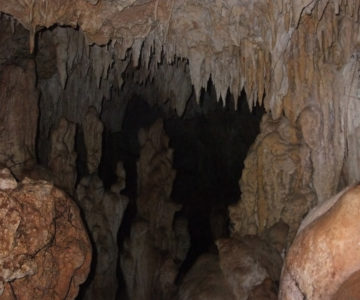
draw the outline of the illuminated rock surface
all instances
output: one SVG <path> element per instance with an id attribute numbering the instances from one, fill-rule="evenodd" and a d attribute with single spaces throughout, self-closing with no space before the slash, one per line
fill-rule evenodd
<path id="1" fill-rule="evenodd" d="M 86 279 L 90 270 L 91 252 L 91 246 L 85 229 L 81 220 L 79 210 L 73 201 L 61 191 L 45 181 L 35 181 L 26 178 L 18 184 L 7 169 L 1 169 L 0 214 L 1 219 L 0 234 L 1 245 L 0 250 L 0 299 L 75 299 L 78 293 L 79 287 Z"/>

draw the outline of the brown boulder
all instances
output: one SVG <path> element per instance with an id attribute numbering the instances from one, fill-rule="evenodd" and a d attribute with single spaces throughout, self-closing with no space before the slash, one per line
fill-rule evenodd
<path id="1" fill-rule="evenodd" d="M 7 184 L 1 184 L 0 197 L 0 300 L 16 299 L 20 300 L 33 299 L 53 300 L 60 299 L 73 299 L 77 296 L 79 285 L 85 281 L 89 272 L 91 257 L 91 246 L 81 219 L 78 209 L 73 201 L 61 191 L 45 181 L 35 181 L 27 178 L 17 185 L 9 171 L 2 170 L 0 182 L 6 180 Z"/>

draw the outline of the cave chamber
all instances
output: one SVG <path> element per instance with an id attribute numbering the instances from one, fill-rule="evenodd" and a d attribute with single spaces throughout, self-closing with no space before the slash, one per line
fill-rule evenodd
<path id="1" fill-rule="evenodd" d="M 0 0 L 0 299 L 78 299 L 181 300 L 330 299 L 359 298 L 359 232 L 360 192 L 356 182 L 360 181 L 359 20 L 359 1 L 238 1 L 48 0 L 40 1 Z"/>

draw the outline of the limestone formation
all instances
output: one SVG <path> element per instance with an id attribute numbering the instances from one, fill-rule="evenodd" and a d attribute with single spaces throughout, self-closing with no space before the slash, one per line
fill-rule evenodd
<path id="1" fill-rule="evenodd" d="M 49 155 L 48 161 L 48 165 L 49 169 L 53 172 L 54 183 L 60 187 L 64 188 L 68 193 L 72 194 L 74 190 L 76 179 L 77 174 L 76 167 L 76 161 L 77 155 L 74 147 L 75 141 L 76 125 L 70 122 L 63 118 L 61 118 L 57 126 L 51 133 L 51 149 Z"/>
<path id="2" fill-rule="evenodd" d="M 233 238 L 221 239 L 216 242 L 218 247 L 219 255 L 211 254 L 204 254 L 200 256 L 185 277 L 180 285 L 178 300 L 203 299 L 228 299 L 245 300 L 252 299 L 257 300 L 264 299 L 277 299 L 276 295 L 277 293 L 276 283 L 279 279 L 282 261 L 280 254 L 273 248 L 256 237 L 248 236 L 244 238 Z"/>
<path id="3" fill-rule="evenodd" d="M 359 215 L 360 211 L 360 186 L 357 185 L 346 189 L 327 201 L 314 208 L 304 220 L 295 239 L 288 252 L 282 272 L 279 299 L 283 300 L 304 299 L 314 300 L 329 299 L 356 299 L 360 297 L 359 282 L 360 257 L 359 253 L 360 235 Z"/>
<path id="4" fill-rule="evenodd" d="M 255 234 L 272 241 L 278 252 L 291 242 L 302 219 L 313 206 L 328 199 L 342 188 L 360 180 L 359 162 L 360 156 L 360 0 L 275 0 L 77 0 L 0 0 L 0 20 L 6 20 L 8 27 L 0 25 L 0 54 L 0 164 L 7 166 L 19 178 L 36 163 L 36 157 L 53 171 L 55 184 L 73 194 L 76 179 L 75 124 L 82 124 L 89 107 L 94 107 L 105 125 L 119 133 L 127 103 L 137 93 L 145 95 L 149 102 L 183 114 L 191 93 L 198 100 L 211 79 L 216 89 L 217 98 L 224 100 L 231 94 L 236 106 L 238 97 L 245 91 L 249 107 L 262 104 L 266 111 L 260 134 L 248 155 L 240 183 L 241 199 L 230 210 L 233 237 Z M 172 159 L 167 140 L 158 128 L 142 133 L 137 203 L 138 217 L 125 248 L 127 269 L 136 273 L 126 279 L 129 293 L 137 292 L 149 295 L 155 285 L 162 297 L 173 289 L 172 280 L 187 247 L 186 239 L 175 238 L 178 234 L 185 237 L 184 222 L 174 222 L 174 214 L 181 209 L 169 199 L 175 174 L 171 168 Z M 92 143 L 87 132 L 88 170 L 94 174 L 99 164 L 100 142 Z M 155 264 L 144 259 L 136 246 L 137 242 L 156 258 L 160 250 L 168 255 L 166 260 L 159 259 L 161 274 L 153 272 Z M 142 280 L 144 289 L 135 291 L 134 281 L 140 271 L 132 266 L 138 261 L 149 266 Z M 359 275 L 354 274 L 340 288 L 336 297 L 342 297 Z M 248 292 L 253 297 L 262 296 L 262 288 L 272 288 L 268 281 L 263 281 L 257 291 Z M 23 50 L 25 33 L 29 51 L 26 57 Z M 104 114 L 100 114 L 110 99 L 116 108 L 109 104 Z M 167 280 L 160 279 L 148 285 L 154 277 L 163 278 L 170 274 Z M 39 128 L 37 128 L 37 106 L 40 110 Z M 173 223 L 177 224 L 180 234 L 175 233 Z M 19 31 L 20 26 L 27 29 L 26 33 Z M 174 257 L 182 257 L 173 265 Z M 13 45 L 22 45 L 18 52 Z M 98 136 L 101 130 L 90 131 Z M 39 149 L 35 155 L 35 140 Z M 96 118 L 97 129 L 102 127 Z M 11 292 L 6 287 L 4 294 Z"/>
<path id="5" fill-rule="evenodd" d="M 75 299 L 78 293 L 79 285 L 85 281 L 90 270 L 91 252 L 91 245 L 80 217 L 80 213 L 74 202 L 63 192 L 44 181 L 35 181 L 27 178 L 18 184 L 8 169 L 2 169 L 0 181 L 0 241 L 0 299 L 4 300 L 25 299 Z"/>
<path id="6" fill-rule="evenodd" d="M 230 286 L 226 280 L 220 268 L 218 255 L 213 254 L 205 254 L 200 256 L 185 277 L 179 289 L 179 293 L 178 300 L 199 300 L 203 299 L 214 300 L 221 300 L 225 299 L 229 300 L 233 300 L 237 299 L 234 295 Z"/>
<path id="7" fill-rule="evenodd" d="M 290 226 L 289 240 L 292 240 L 303 217 L 315 203 L 316 197 L 313 189 L 311 151 L 304 141 L 309 141 L 310 137 L 303 138 L 299 129 L 291 125 L 285 117 L 275 122 L 266 114 L 261 123 L 261 132 L 248 154 L 240 183 L 242 194 L 241 199 L 238 204 L 230 208 L 230 216 L 234 231 L 242 235 L 251 234 L 263 234 L 265 230 L 270 228 L 281 220 Z"/>
<path id="8" fill-rule="evenodd" d="M 279 281 L 282 262 L 280 254 L 273 248 L 256 237 L 247 236 L 247 237 L 239 239 L 240 238 L 221 239 L 217 241 L 219 256 L 220 266 L 225 278 L 237 300 L 246 300 L 257 295 L 269 295 L 269 299 L 276 299 L 276 282 Z"/>
<path id="9" fill-rule="evenodd" d="M 357 0 L 279 1 L 184 1 L 164 0 L 135 1 L 109 0 L 93 1 L 51 0 L 42 1 L 0 0 L 0 11 L 12 16 L 29 30 L 29 50 L 35 47 L 36 30 L 56 24 L 78 27 L 85 34 L 81 38 L 57 28 L 50 33 L 57 36 L 54 46 L 56 54 L 57 75 L 41 84 L 44 103 L 50 103 L 61 116 L 59 107 L 75 118 L 77 112 L 82 117 L 85 112 L 78 109 L 73 96 L 89 94 L 89 99 L 76 97 L 77 101 L 85 102 L 98 108 L 103 98 L 107 98 L 116 82 L 121 85 L 124 71 L 130 62 L 135 67 L 149 68 L 152 75 L 161 63 L 176 65 L 179 60 L 188 59 L 187 68 L 198 99 L 211 76 L 219 98 L 225 99 L 228 91 L 236 98 L 244 89 L 250 108 L 256 103 L 262 104 L 275 121 L 284 116 L 294 127 L 304 109 L 317 125 L 310 140 L 314 191 L 319 202 L 326 200 L 337 191 L 341 179 L 344 186 L 359 179 L 359 175 L 351 161 L 358 158 L 358 137 L 359 127 L 355 117 L 359 113 L 358 97 L 359 34 L 358 17 L 359 4 Z M 71 76 L 80 79 L 91 92 L 83 91 L 76 80 L 69 80 Z M 187 97 L 179 97 L 179 103 L 174 104 L 181 112 Z M 55 105 L 58 99 L 66 99 L 60 106 Z M 88 48 L 87 44 L 107 45 Z M 86 56 L 91 58 L 83 61 L 79 59 Z M 167 89 L 170 94 L 175 89 Z"/>
<path id="10" fill-rule="evenodd" d="M 89 174 L 93 174 L 97 169 L 100 163 L 102 151 L 102 143 L 103 125 L 101 121 L 99 120 L 97 112 L 94 107 L 90 107 L 87 113 L 83 122 L 84 139 L 86 148 L 87 160 L 87 166 Z"/>
<path id="11" fill-rule="evenodd" d="M 0 66 L 0 159 L 0 163 L 9 168 L 16 176 L 20 178 L 24 170 L 32 168 L 36 162 L 35 149 L 36 131 L 38 119 L 38 100 L 39 94 L 36 85 L 36 79 L 35 66 L 33 60 L 26 60 L 22 66 L 16 65 Z"/>
<path id="12" fill-rule="evenodd" d="M 118 182 L 112 186 L 111 191 L 105 190 L 102 181 L 96 174 L 90 175 L 82 179 L 79 184 L 76 191 L 77 200 L 83 210 L 86 223 L 95 248 L 94 254 L 96 263 L 94 266 L 94 275 L 89 284 L 86 290 L 84 299 L 115 299 L 118 283 L 116 272 L 117 270 L 118 254 L 117 237 L 124 213 L 128 204 L 128 199 L 119 193 L 125 188 L 125 172 L 122 164 L 120 161 L 117 165 Z"/>
<path id="13" fill-rule="evenodd" d="M 141 147 L 139 160 L 137 164 L 138 176 L 137 217 L 131 228 L 130 238 L 125 241 L 124 250 L 121 256 L 121 268 L 126 284 L 128 295 L 131 299 L 143 300 L 148 299 L 172 299 L 176 293 L 175 280 L 178 274 L 178 270 L 181 263 L 185 258 L 189 247 L 189 236 L 187 232 L 187 223 L 180 218 L 175 218 L 175 213 L 181 209 L 181 205 L 173 203 L 170 198 L 175 172 L 172 167 L 172 157 L 173 153 L 168 144 L 169 140 L 165 133 L 162 120 L 158 120 L 148 130 L 142 129 L 139 133 L 139 142 Z"/>

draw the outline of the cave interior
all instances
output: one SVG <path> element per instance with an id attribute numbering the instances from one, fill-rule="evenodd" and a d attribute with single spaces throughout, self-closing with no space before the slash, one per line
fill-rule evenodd
<path id="1" fill-rule="evenodd" d="M 359 254 L 355 244 L 360 244 L 360 189 L 356 184 L 360 179 L 360 114 L 359 87 L 360 1 L 315 1 L 299 4 L 282 1 L 256 1 L 250 6 L 244 1 L 214 1 L 213 5 L 182 1 L 99 0 L 64 1 L 63 5 L 50 1 L 0 0 L 0 300 L 30 299 L 127 300 L 173 300 L 359 299 Z M 30 15 L 23 14 L 23 7 L 32 3 Z"/>

